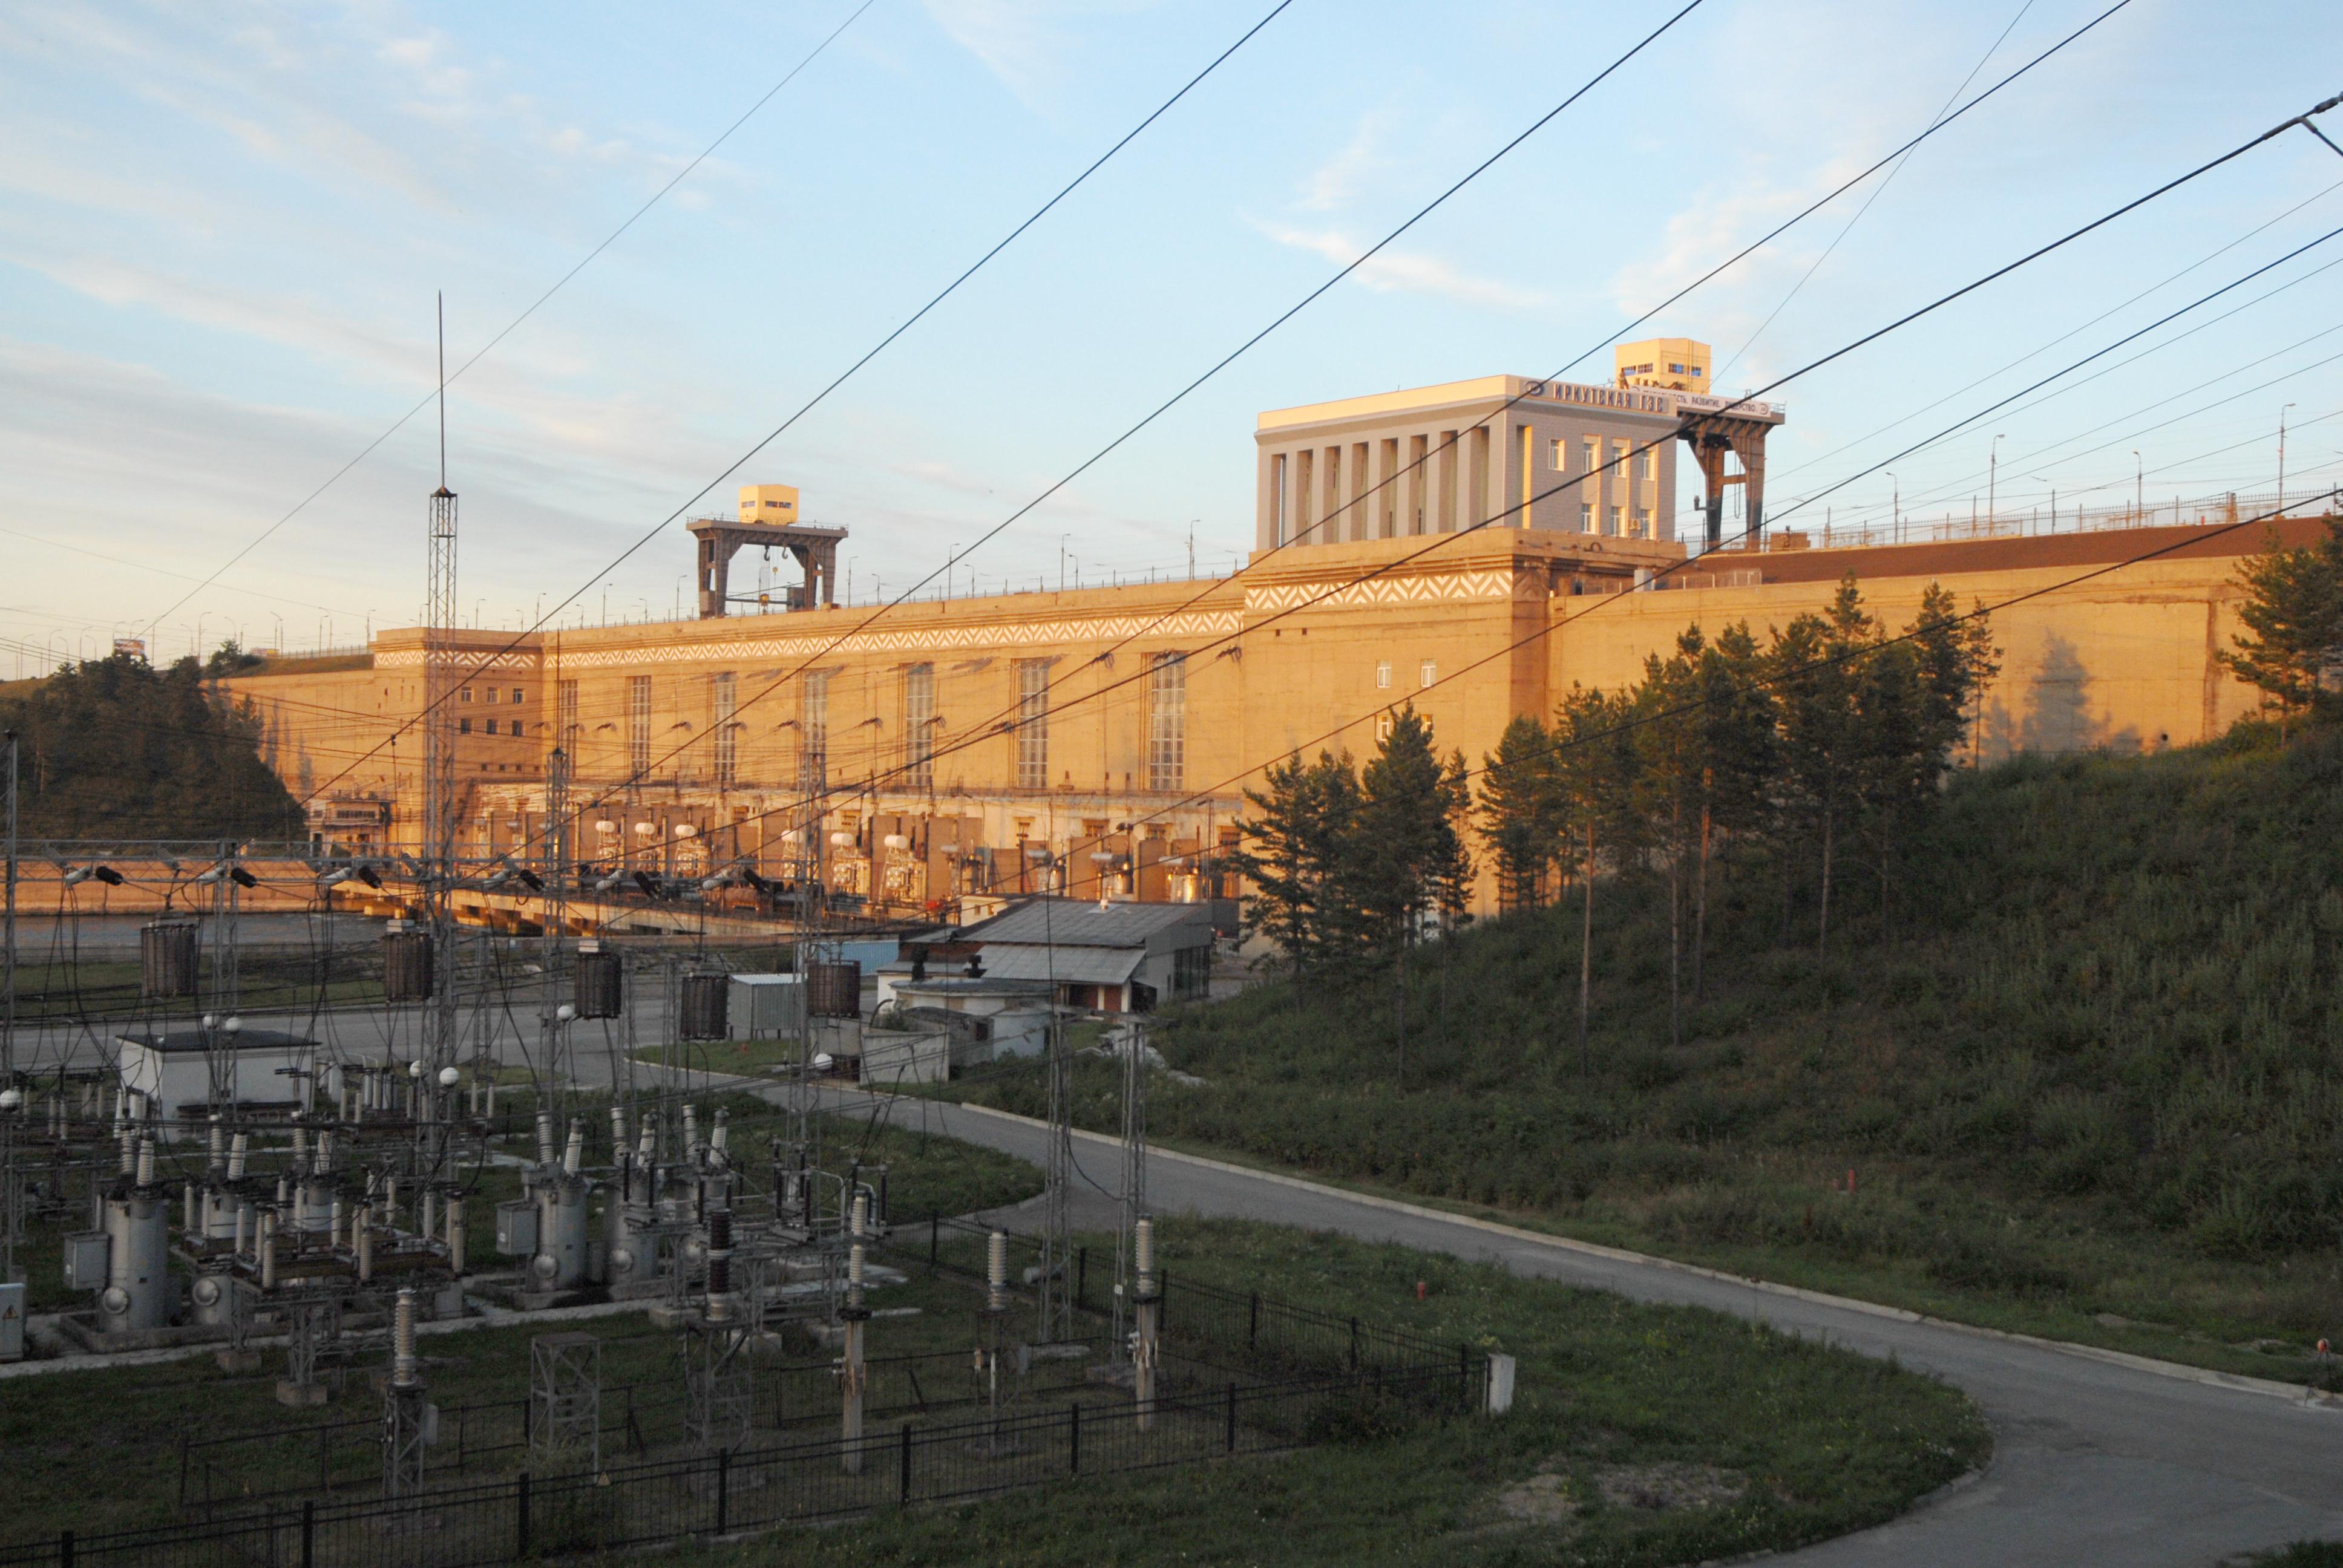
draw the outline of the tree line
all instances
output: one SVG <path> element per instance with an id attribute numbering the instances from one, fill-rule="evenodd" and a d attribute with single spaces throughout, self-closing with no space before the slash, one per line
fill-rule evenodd
<path id="1" fill-rule="evenodd" d="M 212 678 L 245 668 L 248 658 L 230 644 L 203 665 L 191 656 L 159 669 L 129 654 L 67 664 L 48 678 L 11 684 L 0 696 L 0 728 L 15 732 L 19 745 L 19 827 L 26 838 L 300 839 L 306 832 L 301 809 L 259 755 L 260 726 L 253 713 L 232 705 Z"/>
<path id="2" fill-rule="evenodd" d="M 1815 893 L 1816 947 L 1828 948 L 1835 888 L 1852 855 L 1875 872 L 1882 920 L 1892 919 L 1900 859 L 1921 830 L 1998 661 L 1983 612 L 1964 615 L 1940 586 L 1926 590 L 1917 618 L 1899 633 L 1866 608 L 1851 572 L 1826 609 L 1800 615 L 1761 641 L 1744 621 L 1709 637 L 1694 625 L 1624 691 L 1574 688 L 1550 719 L 1516 716 L 1482 765 L 1476 799 L 1461 753 L 1439 761 L 1425 721 L 1403 708 L 1363 770 L 1345 754 L 1287 759 L 1252 791 L 1238 866 L 1253 884 L 1247 928 L 1273 940 L 1298 980 L 1341 980 L 1403 954 L 1415 934 L 1461 918 L 1473 872 L 1468 831 L 1486 849 L 1504 909 L 1534 909 L 1574 885 L 1590 933 L 1596 887 L 1605 876 L 1645 870 L 1665 879 L 1670 907 L 1672 1035 L 1680 1035 L 1683 994 L 1701 991 L 1713 878 L 1761 854 L 1782 872 L 1785 900 L 1803 884 Z M 1592 942 L 1582 934 L 1578 1038 L 1583 1056 L 1592 982 Z"/>

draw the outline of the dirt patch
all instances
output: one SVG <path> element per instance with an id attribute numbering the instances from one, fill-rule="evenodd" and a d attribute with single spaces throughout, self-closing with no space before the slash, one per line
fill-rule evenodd
<path id="1" fill-rule="evenodd" d="M 1559 1525 L 1574 1522 L 1584 1504 L 1573 1495 L 1569 1477 L 1554 1470 L 1543 1470 L 1525 1480 L 1500 1490 L 1494 1500 L 1499 1513 L 1508 1522 L 1523 1524 Z"/>
<path id="2" fill-rule="evenodd" d="M 1597 1472 L 1596 1484 L 1604 1501 L 1614 1507 L 1657 1511 L 1669 1511 L 1718 1507 L 1736 1502 L 1749 1491 L 1746 1476 L 1714 1466 L 1670 1462 L 1645 1465 L 1609 1465 Z"/>

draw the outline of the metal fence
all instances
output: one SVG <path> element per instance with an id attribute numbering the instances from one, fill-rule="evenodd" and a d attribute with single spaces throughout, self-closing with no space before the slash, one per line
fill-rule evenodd
<path id="1" fill-rule="evenodd" d="M 546 1477 L 529 1475 L 426 1493 L 409 1500 L 313 1500 L 194 1524 L 77 1537 L 72 1533 L 0 1550 L 0 1568 L 73 1568 L 136 1564 L 172 1568 L 467 1568 L 540 1555 L 598 1552 L 738 1534 L 1051 1483 L 1302 1447 L 1408 1420 L 1467 1413 L 1480 1404 L 1486 1362 L 1469 1349 L 1443 1353 L 1443 1364 L 1382 1366 L 1376 1351 L 1394 1344 L 1389 1333 L 1337 1323 L 1361 1348 L 1359 1369 L 1272 1382 L 1204 1383 L 1191 1362 L 1172 1391 L 1142 1406 L 1126 1398 L 1072 1400 L 1049 1408 L 1020 1407 L 947 1425 L 902 1424 L 864 1435 L 774 1442 Z M 1297 1322 L 1314 1338 L 1325 1323 L 1271 1302 L 1213 1292 L 1222 1309 L 1241 1302 L 1252 1322 Z"/>
<path id="2" fill-rule="evenodd" d="M 479 1468 L 528 1462 L 529 1401 L 487 1402 L 441 1410 L 433 1489 L 408 1500 L 334 1495 L 380 1486 L 379 1421 L 359 1420 L 182 1444 L 180 1499 L 197 1517 L 179 1525 L 77 1536 L 70 1532 L 0 1550 L 0 1568 L 140 1563 L 166 1568 L 461 1568 L 535 1555 L 611 1551 L 844 1517 L 1061 1481 L 1295 1448 L 1481 1409 L 1489 1380 L 1486 1354 L 1391 1326 L 1165 1274 L 1161 1281 L 1161 1352 L 1155 1398 L 1141 1409 L 1116 1369 L 1108 1335 L 1090 1332 L 1032 1362 L 1004 1403 L 990 1404 L 963 1350 L 871 1359 L 861 1439 L 813 1434 L 812 1424 L 839 1419 L 835 1364 L 827 1361 L 769 1363 L 758 1373 L 754 1423 L 746 1442 L 726 1452 L 685 1450 L 678 1391 L 655 1384 L 606 1388 L 601 1470 L 476 1480 Z M 895 1231 L 890 1250 L 948 1273 L 977 1275 L 986 1229 L 941 1217 Z M 214 1484 L 206 1461 L 237 1449 L 266 1455 L 284 1479 L 273 1491 Z M 1069 1292 L 1092 1322 L 1112 1296 L 1079 1251 L 1069 1263 Z M 1017 1238 L 1015 1258 L 1039 1255 L 1029 1239 Z"/>

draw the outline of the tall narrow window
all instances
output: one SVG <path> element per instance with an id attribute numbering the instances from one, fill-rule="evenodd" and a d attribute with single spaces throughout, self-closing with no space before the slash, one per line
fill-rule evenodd
<path id="1" fill-rule="evenodd" d="M 1613 442 L 1614 457 L 1613 467 L 1615 474 L 1622 478 L 1627 477 L 1630 443 L 1624 439 L 1617 439 Z"/>
<path id="2" fill-rule="evenodd" d="M 800 687 L 800 751 L 799 787 L 810 793 L 826 789 L 826 755 L 829 734 L 830 689 L 832 672 L 825 670 L 806 673 Z"/>
<path id="3" fill-rule="evenodd" d="M 1558 473 L 1568 472 L 1567 444 L 1564 437 L 1550 437 L 1548 444 L 1549 463 L 1552 470 Z"/>
<path id="4" fill-rule="evenodd" d="M 1599 467 L 1599 442 L 1597 438 L 1590 436 L 1583 438 L 1583 472 L 1589 477 L 1594 476 Z"/>
<path id="5" fill-rule="evenodd" d="M 579 727 L 578 682 L 574 679 L 564 679 L 558 683 L 557 699 L 557 722 L 559 746 L 568 755 L 573 770 L 578 762 Z"/>
<path id="6" fill-rule="evenodd" d="M 1614 537 L 1624 537 L 1624 508 L 1614 505 L 1610 509 L 1610 534 Z"/>
<path id="7" fill-rule="evenodd" d="M 1151 669 L 1149 691 L 1147 769 L 1150 790 L 1171 791 L 1182 789 L 1184 770 L 1185 654 L 1167 653 L 1154 656 Z"/>
<path id="8" fill-rule="evenodd" d="M 649 770 L 650 760 L 651 717 L 651 677 L 635 675 L 628 679 L 628 714 L 630 773 L 639 775 Z"/>
<path id="9" fill-rule="evenodd" d="M 735 720 L 737 695 L 736 672 L 721 671 L 711 676 L 711 717 L 714 732 L 713 766 L 716 784 L 720 788 L 730 788 L 737 780 L 737 751 L 738 731 Z"/>
<path id="10" fill-rule="evenodd" d="M 1020 789 L 1042 790 L 1048 788 L 1049 663 L 1041 659 L 1018 664 L 1018 718 L 1016 763 L 1016 782 Z"/>
<path id="11" fill-rule="evenodd" d="M 1580 522 L 1582 532 L 1592 533 L 1596 531 L 1594 504 L 1582 502 L 1579 508 Z"/>
<path id="12" fill-rule="evenodd" d="M 912 789 L 927 789 L 932 787 L 935 707 L 934 667 L 924 663 L 907 667 L 903 674 L 902 711 L 904 736 L 904 786 Z"/>
<path id="13" fill-rule="evenodd" d="M 1658 448 L 1656 444 L 1643 451 L 1641 464 L 1641 477 L 1647 481 L 1658 478 Z"/>

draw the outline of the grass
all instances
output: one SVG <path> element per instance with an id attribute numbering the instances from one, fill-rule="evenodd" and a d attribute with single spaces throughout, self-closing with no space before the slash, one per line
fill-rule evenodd
<path id="1" fill-rule="evenodd" d="M 1166 1266 L 1178 1274 L 1516 1353 L 1522 1380 L 1513 1416 L 1413 1427 L 1266 1461 L 1238 1461 L 1051 1488 L 967 1509 L 881 1513 L 864 1524 L 795 1536 L 790 1550 L 814 1563 L 1029 1563 L 1214 1561 L 1672 1563 L 1795 1544 L 1877 1523 L 1985 1461 L 1990 1442 L 1976 1411 L 1951 1388 L 1893 1366 L 1694 1309 L 1637 1305 L 1615 1296 L 1513 1277 L 1496 1268 L 1256 1223 L 1169 1221 L 1161 1231 Z M 206 1357 L 169 1364 L 0 1381 L 0 1442 L 11 1455 L 11 1538 L 163 1523 L 176 1513 L 180 1439 L 278 1432 L 279 1441 L 194 1451 L 194 1495 L 305 1485 L 320 1464 L 317 1423 L 359 1422 L 324 1452 L 328 1476 L 364 1496 L 372 1471 L 372 1396 L 356 1378 L 325 1411 L 291 1412 L 273 1402 L 273 1376 L 225 1376 Z M 424 1340 L 430 1397 L 446 1412 L 437 1461 L 447 1463 L 459 1405 L 475 1480 L 509 1475 L 526 1465 L 516 1413 L 478 1408 L 526 1392 L 529 1327 L 498 1327 Z M 675 1429 L 674 1340 L 632 1317 L 575 1322 L 603 1338 L 605 1425 L 616 1429 L 631 1393 L 656 1450 Z M 963 1351 L 974 1331 L 972 1286 L 916 1269 L 878 1304 L 921 1309 L 876 1324 L 873 1354 Z M 1670 1466 L 1718 1483 L 1715 1506 L 1662 1508 L 1606 1500 L 1604 1486 Z M 799 1344 L 781 1403 L 820 1428 L 833 1401 L 826 1354 Z M 771 1542 L 685 1557 L 708 1563 L 770 1561 Z M 1550 1510 L 1544 1523 L 1509 1514 L 1503 1497 L 1523 1485 Z M 759 1424 L 769 1426 L 779 1372 L 766 1370 Z M 92 1489 L 88 1466 L 103 1455 L 114 1481 Z M 1094 1384 L 1061 1397 L 1115 1398 Z"/>
<path id="2" fill-rule="evenodd" d="M 1576 909 L 1501 918 L 1417 955 L 1409 966 L 1405 1081 L 1391 981 L 1297 990 L 1284 980 L 1166 1015 L 1155 1043 L 1202 1087 L 1161 1081 L 1151 1091 L 1151 1129 L 1163 1144 L 1232 1154 L 1536 1227 L 1983 1323 L 2279 1378 L 2343 1386 L 2310 1345 L 2343 1332 L 2343 741 L 2328 735 L 2282 752 L 2217 747 L 2147 758 L 2017 761 L 1958 779 L 1896 880 L 1889 926 L 1862 846 L 1844 851 L 1832 948 L 1817 954 L 1808 880 L 1755 862 L 1725 869 L 1713 887 L 1706 985 L 1685 1007 L 1681 1043 L 1668 1030 L 1666 890 L 1644 874 L 1609 880 L 1598 890 L 1594 1024 L 1584 1071 L 1572 1036 L 1579 946 Z M 1042 1104 L 1040 1074 L 1009 1068 L 953 1085 L 956 1095 L 1031 1113 Z M 1077 1118 L 1111 1131 L 1120 1113 L 1115 1070 L 1082 1061 L 1074 1077 Z"/>
<path id="3" fill-rule="evenodd" d="M 1222 1462 L 1057 1487 L 959 1508 L 884 1513 L 852 1527 L 795 1533 L 786 1548 L 792 1562 L 824 1564 L 1279 1563 L 1295 1564 L 1679 1563 L 1790 1547 L 1885 1520 L 1984 1461 L 1990 1443 L 1978 1414 L 1956 1392 L 1911 1372 L 1696 1310 L 1638 1305 L 1611 1295 L 1516 1278 L 1495 1267 L 1248 1222 L 1182 1221 L 1165 1225 L 1166 1265 L 1179 1273 L 1507 1350 L 1520 1357 L 1520 1399 L 1506 1420 L 1459 1422 L 1259 1461 Z M 1718 1483 L 1714 1506 L 1655 1507 L 1605 1497 L 1672 1469 Z M 712 1567 L 773 1561 L 772 1541 L 681 1553 L 679 1562 Z M 1506 1494 L 1540 1504 L 1543 1523 L 1507 1512 Z"/>

